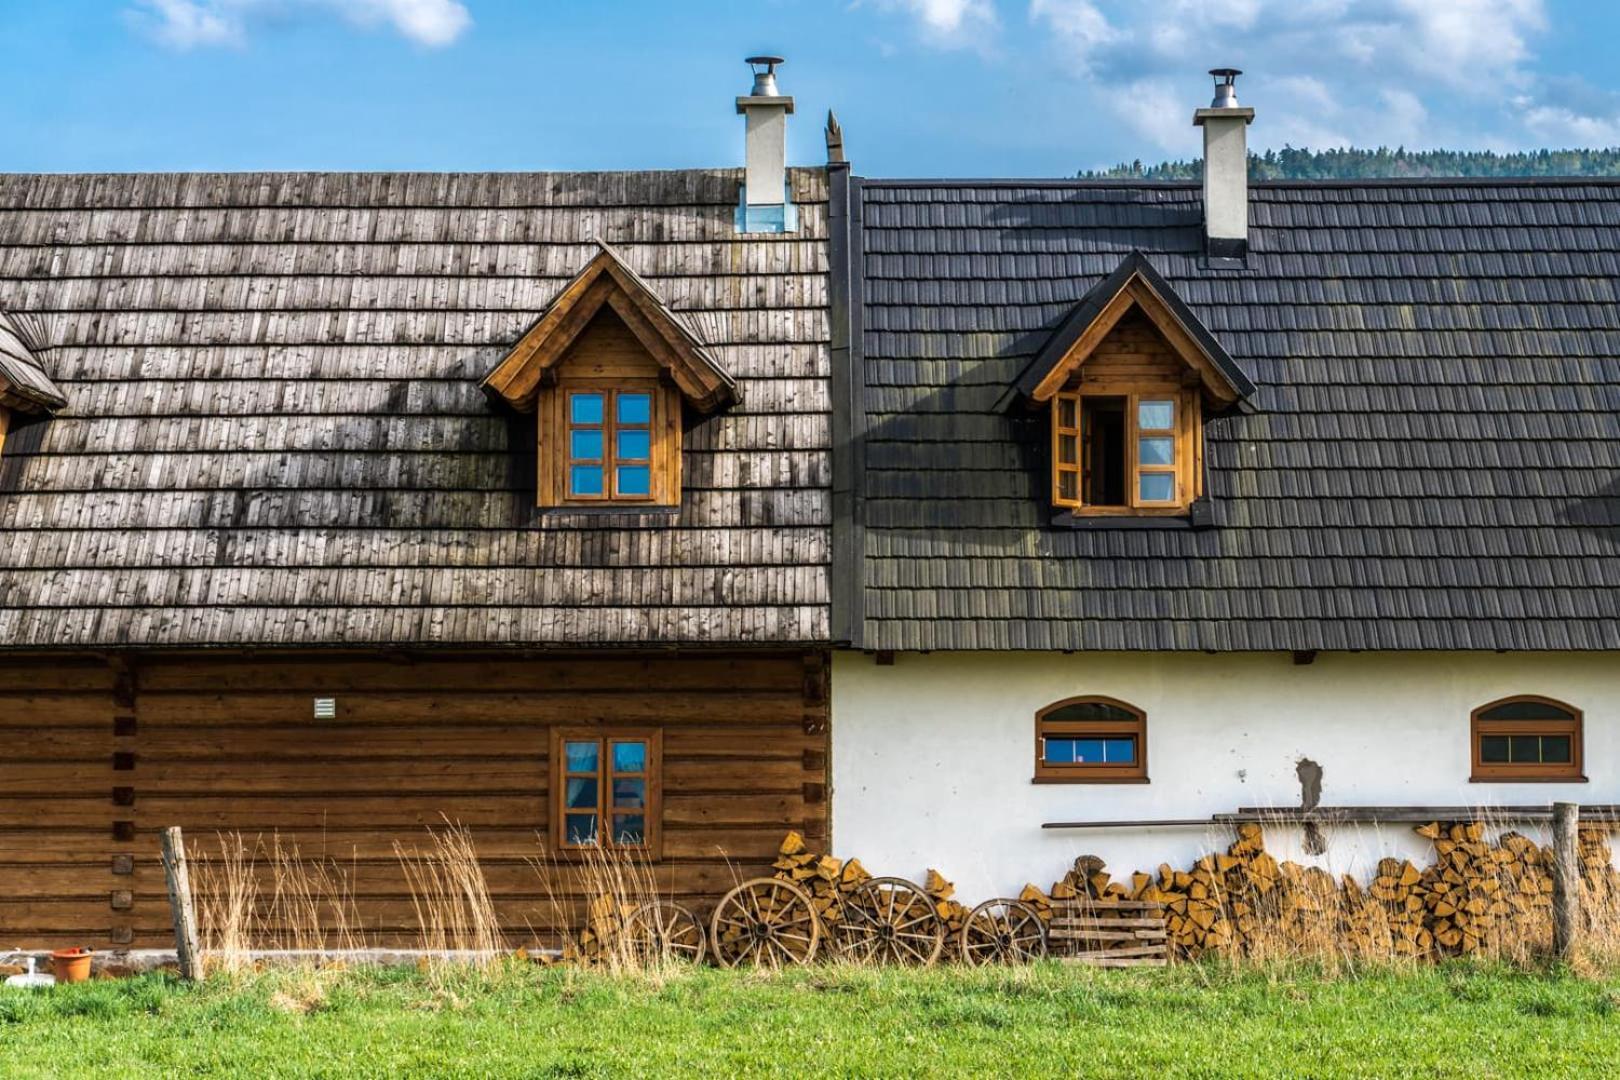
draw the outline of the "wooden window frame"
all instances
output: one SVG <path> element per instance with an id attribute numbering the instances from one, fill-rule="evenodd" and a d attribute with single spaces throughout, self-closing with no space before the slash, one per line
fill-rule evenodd
<path id="1" fill-rule="evenodd" d="M 549 805 L 551 816 L 550 834 L 555 851 L 566 858 L 582 858 L 593 850 L 639 854 L 652 861 L 662 858 L 662 729 L 649 728 L 555 727 L 551 731 Z M 597 795 L 598 845 L 574 845 L 566 842 L 566 778 L 572 774 L 567 771 L 564 743 L 594 741 L 598 748 Z M 622 845 L 611 841 L 612 797 L 612 780 L 615 776 L 644 777 L 646 781 L 644 844 Z M 623 741 L 641 741 L 647 744 L 645 773 L 617 774 L 611 768 L 612 744 Z"/>
<path id="2" fill-rule="evenodd" d="M 1034 762 L 1033 784 L 1110 784 L 1149 783 L 1148 768 L 1147 717 L 1145 711 L 1124 701 L 1100 695 L 1082 695 L 1051 703 L 1037 712 L 1035 717 Z M 1101 763 L 1054 764 L 1044 761 L 1043 746 L 1045 738 L 1066 736 L 1132 737 L 1136 744 L 1136 761 L 1129 766 Z M 1134 719 L 1090 721 L 1050 720 L 1049 715 L 1066 707 L 1080 704 L 1099 704 L 1120 709 L 1131 714 Z"/>
<path id="3" fill-rule="evenodd" d="M 676 389 L 655 378 L 564 379 L 543 391 L 539 411 L 539 450 L 538 503 L 543 507 L 585 507 L 636 509 L 680 505 L 681 405 Z M 651 407 L 648 426 L 649 458 L 630 460 L 630 464 L 646 464 L 649 470 L 649 492 L 645 494 L 619 494 L 615 437 L 618 429 L 616 410 L 619 394 L 642 393 L 650 395 Z M 575 495 L 570 492 L 571 436 L 576 427 L 602 431 L 603 459 L 579 462 L 603 467 L 603 492 L 599 495 Z M 577 394 L 602 394 L 605 406 L 601 426 L 573 424 L 570 399 Z"/>
<path id="4" fill-rule="evenodd" d="M 9 430 L 10 422 L 10 409 L 4 405 L 0 405 L 0 453 L 3 453 L 5 441 Z"/>
<path id="5" fill-rule="evenodd" d="M 1178 385 L 1157 383 L 1132 386 L 1106 386 L 1068 389 L 1053 395 L 1050 408 L 1051 446 L 1051 496 L 1053 505 L 1081 516 L 1164 516 L 1185 514 L 1193 501 L 1202 494 L 1202 401 L 1198 392 Z M 1125 481 L 1127 504 L 1122 506 L 1088 505 L 1085 501 L 1087 481 L 1084 411 L 1087 399 L 1119 399 L 1125 402 Z M 1139 440 L 1144 434 L 1138 423 L 1140 402 L 1167 399 L 1173 406 L 1172 426 L 1168 430 L 1175 443 L 1173 465 L 1167 466 L 1139 464 Z M 1144 473 L 1173 475 L 1175 496 L 1169 501 L 1147 501 L 1140 498 L 1140 476 Z M 1063 440 L 1074 439 L 1076 464 L 1063 464 Z M 1075 476 L 1075 497 L 1064 496 L 1061 483 L 1065 474 Z M 1075 426 L 1062 425 L 1061 417 L 1066 405 L 1074 409 Z M 1158 435 L 1162 429 L 1147 429 L 1147 437 Z"/>
<path id="6" fill-rule="evenodd" d="M 1584 783 L 1584 718 L 1581 710 L 1562 701 L 1539 695 L 1514 695 L 1489 702 L 1474 709 L 1470 716 L 1470 740 L 1471 782 L 1502 783 L 1528 782 Z M 1487 763 L 1482 760 L 1481 743 L 1484 735 L 1561 735 L 1569 735 L 1571 746 L 1571 760 L 1568 764 L 1526 763 Z M 1481 715 L 1502 706 L 1521 702 L 1541 704 L 1568 713 L 1569 720 L 1547 719 L 1508 720 L 1486 719 Z"/>

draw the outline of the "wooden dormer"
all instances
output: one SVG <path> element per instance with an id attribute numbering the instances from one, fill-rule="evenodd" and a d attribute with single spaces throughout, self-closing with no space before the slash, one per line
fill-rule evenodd
<path id="1" fill-rule="evenodd" d="M 573 279 L 482 384 L 486 392 L 517 411 L 537 413 L 538 505 L 545 507 L 599 507 L 674 506 L 679 504 L 683 410 L 709 414 L 735 401 L 735 384 L 690 325 L 678 315 L 605 243 L 598 255 Z"/>
<path id="2" fill-rule="evenodd" d="M 1045 407 L 1050 411 L 1051 504 L 1083 516 L 1157 516 L 1185 514 L 1203 492 L 1203 419 L 1206 412 L 1227 408 L 1252 391 L 1254 385 L 1140 254 L 1132 254 L 1117 271 L 1083 298 L 1018 381 L 1017 388 L 1028 407 Z"/>

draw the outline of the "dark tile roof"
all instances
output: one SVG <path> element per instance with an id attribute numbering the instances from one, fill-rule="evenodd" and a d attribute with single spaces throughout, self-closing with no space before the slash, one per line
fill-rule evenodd
<path id="1" fill-rule="evenodd" d="M 1547 181 L 1261 184 L 1252 189 L 1249 270 L 1202 269 L 1200 195 L 1196 186 L 867 181 L 861 185 L 864 385 L 864 584 L 858 643 L 869 649 L 1620 649 L 1620 184 Z M 1211 529 L 1067 529 L 1050 524 L 1044 417 L 1000 413 L 995 406 L 1081 298 L 1136 250 L 1145 256 L 1257 386 L 1242 410 L 1207 423 L 1209 479 L 1221 526 Z"/>
<path id="2" fill-rule="evenodd" d="M 43 331 L 41 360 L 69 401 L 57 418 L 12 433 L 0 461 L 0 643 L 3 647 L 386 644 L 544 645 L 798 643 L 826 640 L 830 544 L 826 172 L 792 171 L 802 228 L 796 235 L 738 237 L 733 222 L 742 170 L 582 174 L 283 174 L 0 177 L 0 309 L 26 313 Z M 534 513 L 533 429 L 491 407 L 478 382 L 607 240 L 737 379 L 738 403 L 687 431 L 679 516 Z"/>

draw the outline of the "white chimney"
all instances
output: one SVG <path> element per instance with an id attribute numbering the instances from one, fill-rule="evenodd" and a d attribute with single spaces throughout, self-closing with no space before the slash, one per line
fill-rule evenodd
<path id="1" fill-rule="evenodd" d="M 1209 71 L 1216 81 L 1214 100 L 1210 107 L 1196 110 L 1193 123 L 1204 128 L 1204 159 L 1203 182 L 1206 254 L 1210 259 L 1243 259 L 1247 252 L 1248 203 L 1246 127 L 1254 118 L 1254 109 L 1239 106 L 1235 90 L 1235 78 L 1242 73 L 1238 69 L 1222 68 Z"/>
<path id="2" fill-rule="evenodd" d="M 777 56 L 755 56 L 746 59 L 755 74 L 751 94 L 736 98 L 736 111 L 746 117 L 746 164 L 743 197 L 737 211 L 737 229 L 744 232 L 795 232 L 798 226 L 798 214 L 788 195 L 786 169 L 786 117 L 794 111 L 793 97 L 780 95 L 775 78 L 775 67 L 785 61 Z"/>

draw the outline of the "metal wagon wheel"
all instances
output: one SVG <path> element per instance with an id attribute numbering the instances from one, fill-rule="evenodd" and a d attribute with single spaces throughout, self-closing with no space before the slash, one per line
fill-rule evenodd
<path id="1" fill-rule="evenodd" d="M 939 916 L 935 902 L 915 883 L 895 876 L 869 879 L 844 901 L 839 936 L 840 951 L 850 959 L 931 966 L 943 952 L 946 934 L 945 922 Z"/>
<path id="2" fill-rule="evenodd" d="M 643 960 L 675 960 L 700 964 L 706 953 L 707 938 L 702 923 L 694 913 L 684 906 L 667 901 L 650 901 L 637 908 L 626 921 L 624 933 L 628 944 L 634 955 Z"/>
<path id="3" fill-rule="evenodd" d="M 1047 938 L 1045 926 L 1035 909 L 1019 901 L 1011 899 L 992 899 L 979 904 L 969 914 L 960 932 L 960 946 L 963 959 L 971 966 L 981 966 L 994 963 L 1025 964 L 1047 956 Z"/>
<path id="4" fill-rule="evenodd" d="M 721 966 L 729 968 L 746 963 L 775 967 L 807 964 L 815 957 L 821 938 L 821 927 L 809 895 L 795 884 L 773 878 L 758 878 L 743 882 L 724 896 L 716 908 L 711 921 L 710 944 L 712 955 Z"/>

